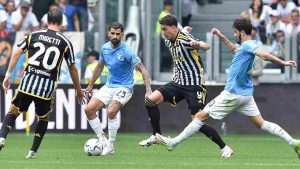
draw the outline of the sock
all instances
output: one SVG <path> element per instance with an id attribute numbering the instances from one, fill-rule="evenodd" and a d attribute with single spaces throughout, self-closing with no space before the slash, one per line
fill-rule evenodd
<path id="1" fill-rule="evenodd" d="M 99 139 L 104 139 L 105 137 L 104 138 L 104 133 L 102 129 L 100 120 L 97 116 L 96 118 L 92 120 L 88 120 L 89 123 L 91 127 Z"/>
<path id="2" fill-rule="evenodd" d="M 219 149 L 223 149 L 226 145 L 220 136 L 215 129 L 205 124 L 200 128 L 200 130 L 199 131 L 203 133 L 214 142 L 221 148 Z"/>
<path id="3" fill-rule="evenodd" d="M 261 131 L 262 130 L 269 132 L 269 133 L 280 137 L 287 141 L 290 145 L 293 145 L 295 141 L 294 140 L 287 132 L 278 125 L 274 123 L 266 121 L 264 121 L 261 127 Z"/>
<path id="4" fill-rule="evenodd" d="M 151 107 L 147 106 L 146 107 L 146 108 L 148 112 L 149 121 L 150 121 L 152 127 L 153 135 L 155 135 L 157 133 L 161 134 L 160 125 L 159 123 L 160 119 L 160 113 L 158 107 L 158 106 Z"/>
<path id="5" fill-rule="evenodd" d="M 32 146 L 31 151 L 37 152 L 38 149 L 40 145 L 47 130 L 48 122 L 49 121 L 43 120 L 39 120 L 35 130 L 35 134 L 34 139 Z"/>
<path id="6" fill-rule="evenodd" d="M 14 124 L 17 117 L 11 113 L 9 111 L 5 116 L 4 120 L 3 121 L 0 133 L 0 137 L 5 138 L 6 138 L 8 133 L 12 128 Z"/>
<path id="7" fill-rule="evenodd" d="M 115 117 L 114 119 L 108 119 L 108 126 L 109 140 L 107 141 L 111 142 L 109 143 L 113 145 L 115 141 L 118 129 L 118 121 Z"/>
<path id="8" fill-rule="evenodd" d="M 174 144 L 175 145 L 179 144 L 181 142 L 190 137 L 200 130 L 200 129 L 204 124 L 205 123 L 195 118 L 179 135 L 172 139 Z"/>

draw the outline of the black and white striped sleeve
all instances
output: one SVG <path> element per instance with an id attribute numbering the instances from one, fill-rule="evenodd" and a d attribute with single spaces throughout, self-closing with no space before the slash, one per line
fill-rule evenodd
<path id="1" fill-rule="evenodd" d="M 24 52 L 27 51 L 28 47 L 28 37 L 32 35 L 27 35 L 23 37 L 17 44 L 17 45 L 20 49 L 21 47 Z"/>
<path id="2" fill-rule="evenodd" d="M 71 65 L 75 63 L 75 59 L 73 47 L 71 43 L 72 42 L 66 41 L 67 42 L 67 46 L 65 50 L 65 54 L 64 56 L 65 60 L 69 66 L 70 65 Z"/>

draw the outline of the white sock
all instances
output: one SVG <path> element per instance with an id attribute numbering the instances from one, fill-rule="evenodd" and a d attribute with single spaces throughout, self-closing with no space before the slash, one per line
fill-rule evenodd
<path id="1" fill-rule="evenodd" d="M 110 144 L 112 144 L 113 145 L 116 139 L 117 132 L 118 128 L 118 122 L 117 118 L 112 118 L 114 119 L 108 119 L 108 126 L 109 140 Z"/>
<path id="2" fill-rule="evenodd" d="M 92 120 L 88 120 L 89 123 L 91 127 L 94 131 L 99 139 L 104 139 L 105 137 L 104 138 L 104 133 L 102 129 L 100 120 L 97 116 L 96 118 Z"/>
<path id="3" fill-rule="evenodd" d="M 293 145 L 295 141 L 294 140 L 287 132 L 278 125 L 274 123 L 266 121 L 264 121 L 261 127 L 261 131 L 262 130 L 269 132 L 269 133 L 280 137 L 287 141 L 290 145 Z"/>
<path id="4" fill-rule="evenodd" d="M 195 118 L 179 135 L 172 139 L 174 144 L 175 145 L 179 144 L 181 142 L 190 137 L 199 131 L 200 129 L 204 124 L 205 123 Z"/>

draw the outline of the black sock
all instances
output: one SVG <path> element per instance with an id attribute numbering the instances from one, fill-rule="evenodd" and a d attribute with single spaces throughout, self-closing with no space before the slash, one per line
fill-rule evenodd
<path id="1" fill-rule="evenodd" d="M 35 152 L 37 152 L 38 149 L 41 143 L 45 133 L 46 133 L 48 124 L 48 121 L 44 120 L 39 120 L 35 130 L 35 134 L 33 144 L 31 150 Z"/>
<path id="2" fill-rule="evenodd" d="M 10 112 L 6 114 L 4 119 L 2 125 L 0 133 L 0 137 L 6 138 L 7 136 L 7 135 L 12 128 L 14 124 L 17 117 L 11 113 Z"/>
<path id="3" fill-rule="evenodd" d="M 160 120 L 160 113 L 158 107 L 158 106 L 151 107 L 147 106 L 146 107 L 148 112 L 148 116 L 152 127 L 153 135 L 155 135 L 157 133 L 161 134 L 160 126 L 159 122 Z"/>
<path id="4" fill-rule="evenodd" d="M 226 145 L 225 143 L 215 129 L 209 126 L 207 126 L 206 124 L 202 126 L 199 131 L 203 133 L 214 142 L 221 148 L 219 149 L 223 149 Z"/>

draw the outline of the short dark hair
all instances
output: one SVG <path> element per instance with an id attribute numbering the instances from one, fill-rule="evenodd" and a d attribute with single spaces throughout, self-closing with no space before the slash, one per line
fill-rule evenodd
<path id="1" fill-rule="evenodd" d="M 87 56 L 87 58 L 92 56 L 96 57 L 96 60 L 99 60 L 99 52 L 98 52 L 94 50 L 93 50 L 89 52 Z"/>
<path id="2" fill-rule="evenodd" d="M 164 4 L 163 2 L 164 6 L 169 5 L 173 5 L 173 0 L 164 0 Z"/>
<path id="3" fill-rule="evenodd" d="M 300 14 L 298 9 L 296 8 L 292 10 L 291 13 L 296 13 L 299 17 Z"/>
<path id="4" fill-rule="evenodd" d="M 161 25 L 173 26 L 173 25 L 177 27 L 178 22 L 176 16 L 172 15 L 166 15 L 166 16 L 162 18 L 159 22 Z"/>
<path id="5" fill-rule="evenodd" d="M 62 13 L 57 9 L 52 9 L 54 10 L 49 10 L 47 17 L 48 21 L 48 24 L 52 24 L 61 25 L 62 23 Z"/>
<path id="6" fill-rule="evenodd" d="M 250 20 L 248 19 L 243 18 L 239 18 L 235 20 L 232 27 L 235 29 L 239 30 L 237 31 L 242 31 L 242 30 L 244 31 L 246 35 L 251 35 L 251 32 L 253 27 Z"/>
<path id="7" fill-rule="evenodd" d="M 114 29 L 121 29 L 121 32 L 123 32 L 124 28 L 122 24 L 118 22 L 114 22 L 110 24 L 108 29 L 109 31 L 113 28 Z"/>

